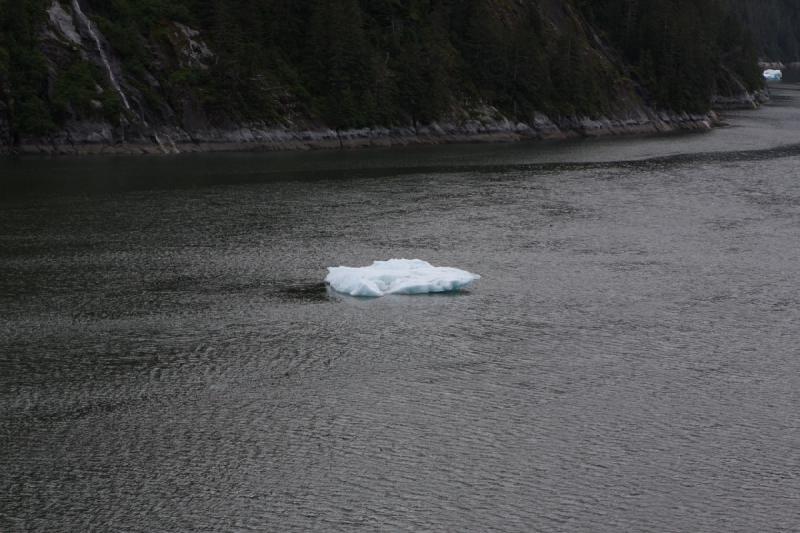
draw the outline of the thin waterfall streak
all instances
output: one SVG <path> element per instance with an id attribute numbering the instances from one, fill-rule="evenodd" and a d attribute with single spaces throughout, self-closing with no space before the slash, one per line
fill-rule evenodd
<path id="1" fill-rule="evenodd" d="M 167 138 L 169 142 L 174 154 L 179 154 L 181 153 L 174 140 L 168 135 L 167 134 Z"/>
<path id="2" fill-rule="evenodd" d="M 160 138 L 158 134 L 154 132 L 154 138 L 157 144 L 164 154 L 169 154 L 169 152 Z"/>
<path id="3" fill-rule="evenodd" d="M 109 79 L 113 87 L 120 96 L 126 109 L 131 109 L 128 99 L 124 92 L 115 75 L 108 59 L 98 35 L 91 20 L 85 15 L 80 6 L 78 0 L 72 0 L 72 4 L 74 13 L 84 25 L 96 44 L 96 47 L 107 71 Z"/>
<path id="4" fill-rule="evenodd" d="M 180 150 L 177 146 L 172 138 L 168 135 L 164 134 L 167 140 L 168 144 L 164 142 L 161 138 L 158 133 L 154 132 L 153 137 L 157 144 L 164 154 L 181 154 Z"/>

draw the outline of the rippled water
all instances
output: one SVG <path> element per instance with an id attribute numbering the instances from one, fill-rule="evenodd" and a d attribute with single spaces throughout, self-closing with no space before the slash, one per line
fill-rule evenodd
<path id="1" fill-rule="evenodd" d="M 708 134 L 546 144 L 432 147 L 338 153 L 213 155 L 169 158 L 30 159 L 0 162 L 0 531 L 233 531 L 788 531 L 800 528 L 800 144 L 800 91 L 785 84 L 767 109 L 729 115 L 731 126 Z M 334 295 L 321 284 L 327 265 L 359 265 L 390 257 L 416 257 L 482 274 L 474 290 L 457 295 L 358 299 Z"/>

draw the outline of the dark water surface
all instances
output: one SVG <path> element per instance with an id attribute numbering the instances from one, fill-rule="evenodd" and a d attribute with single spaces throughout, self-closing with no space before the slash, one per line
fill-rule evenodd
<path id="1" fill-rule="evenodd" d="M 547 144 L 430 147 L 341 153 L 211 155 L 169 158 L 24 159 L 0 164 L 0 531 L 744 531 L 800 531 L 800 91 L 785 84 L 767 109 L 728 115 L 731 125 L 708 134 Z M 330 294 L 321 283 L 328 265 L 360 265 L 393 257 L 418 258 L 483 274 L 474 290 L 459 295 L 357 299 Z"/>

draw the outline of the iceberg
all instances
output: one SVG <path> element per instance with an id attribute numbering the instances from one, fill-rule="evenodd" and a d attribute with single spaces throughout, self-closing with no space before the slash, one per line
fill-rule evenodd
<path id="1" fill-rule="evenodd" d="M 782 81 L 782 70 L 766 69 L 763 73 L 764 78 L 769 81 Z"/>
<path id="2" fill-rule="evenodd" d="M 458 291 L 469 287 L 474 281 L 481 279 L 479 275 L 455 268 L 445 267 L 436 267 L 423 260 L 392 259 L 387 261 L 375 261 L 371 266 L 361 267 L 329 267 L 325 281 L 334 291 L 352 296 L 377 297 L 393 294 L 416 294 L 437 293 Z"/>

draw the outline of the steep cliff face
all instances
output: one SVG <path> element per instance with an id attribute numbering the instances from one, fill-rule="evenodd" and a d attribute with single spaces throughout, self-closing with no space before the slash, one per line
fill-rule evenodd
<path id="1" fill-rule="evenodd" d="M 164 152 L 261 148 L 275 149 L 492 139 L 545 138 L 711 128 L 716 117 L 709 110 L 713 90 L 718 105 L 758 105 L 754 85 L 735 68 L 723 67 L 695 105 L 669 106 L 671 94 L 656 95 L 642 75 L 658 76 L 626 55 L 627 34 L 618 34 L 578 0 L 474 0 L 470 2 L 358 2 L 354 0 L 295 3 L 278 0 L 259 4 L 264 11 L 223 11 L 230 2 L 209 2 L 198 8 L 193 2 L 91 3 L 87 0 L 23 0 L 11 14 L 0 0 L 0 20 L 6 20 L 0 47 L 0 144 L 7 150 L 54 152 Z M 253 5 L 240 1 L 238 7 L 255 9 Z"/>

